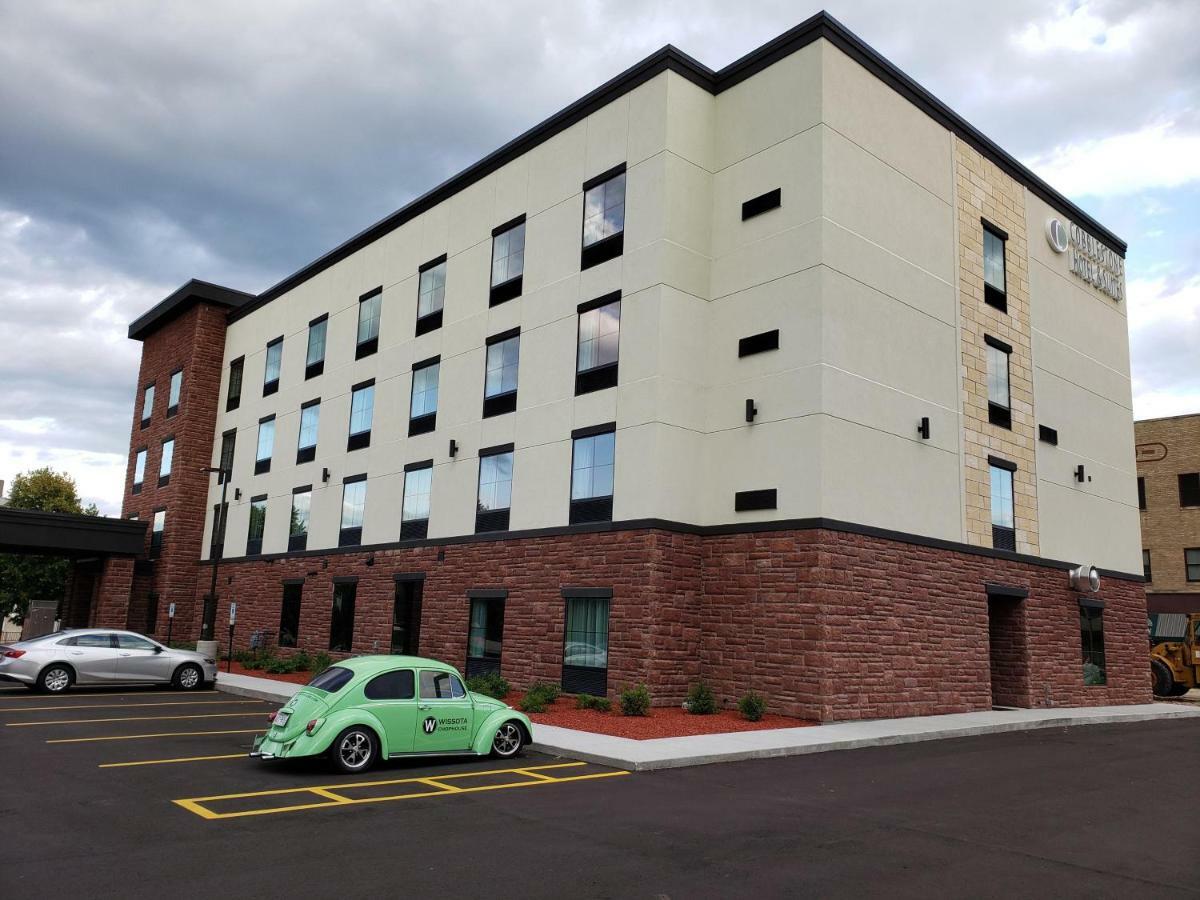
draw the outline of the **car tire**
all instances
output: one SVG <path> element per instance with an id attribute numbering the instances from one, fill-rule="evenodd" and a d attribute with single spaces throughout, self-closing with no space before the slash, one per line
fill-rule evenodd
<path id="1" fill-rule="evenodd" d="M 58 663 L 54 663 L 47 666 L 39 673 L 37 681 L 37 689 L 42 693 L 58 694 L 66 692 L 74 682 L 74 673 L 69 665 Z"/>
<path id="2" fill-rule="evenodd" d="M 199 666 L 190 663 L 182 665 L 176 669 L 171 682 L 173 689 L 186 691 L 197 690 L 203 687 L 204 683 L 203 673 Z"/>
<path id="3" fill-rule="evenodd" d="M 1175 686 L 1172 672 L 1168 666 L 1160 660 L 1152 660 L 1153 694 L 1160 697 L 1167 697 L 1172 696 L 1172 692 Z"/>
<path id="4" fill-rule="evenodd" d="M 345 774 L 358 774 L 366 771 L 374 765 L 379 753 L 379 744 L 374 732 L 369 728 L 362 726 L 352 726 L 342 731 L 330 746 L 330 759 L 335 769 Z"/>
<path id="5" fill-rule="evenodd" d="M 493 738 L 491 754 L 495 757 L 503 759 L 508 759 L 518 756 L 525 744 L 525 733 L 521 725 L 516 720 L 509 720 L 500 725 Z"/>

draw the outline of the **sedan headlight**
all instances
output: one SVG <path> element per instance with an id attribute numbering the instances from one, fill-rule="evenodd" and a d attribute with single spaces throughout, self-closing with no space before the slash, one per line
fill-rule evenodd
<path id="1" fill-rule="evenodd" d="M 215 658 L 204 658 L 204 662 L 211 665 L 215 665 L 217 663 L 216 662 Z"/>

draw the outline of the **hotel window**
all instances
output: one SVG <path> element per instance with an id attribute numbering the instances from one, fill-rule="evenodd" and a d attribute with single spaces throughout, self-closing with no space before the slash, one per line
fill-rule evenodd
<path id="1" fill-rule="evenodd" d="M 1106 666 L 1104 645 L 1103 606 L 1097 601 L 1082 601 L 1079 608 L 1080 618 L 1084 685 L 1089 686 L 1105 685 L 1106 681 Z"/>
<path id="2" fill-rule="evenodd" d="M 244 365 L 244 357 L 240 357 L 230 362 L 230 369 L 227 395 L 226 412 L 232 411 L 239 408 L 243 381 Z"/>
<path id="3" fill-rule="evenodd" d="M 172 470 L 173 460 L 174 436 L 166 438 L 162 443 L 161 448 L 160 464 L 158 482 L 159 487 L 166 486 L 169 482 Z"/>
<path id="4" fill-rule="evenodd" d="M 1145 478 L 1143 477 L 1137 477 L 1138 501 L 1139 509 L 1143 510 L 1147 509 L 1146 499 Z"/>
<path id="5" fill-rule="evenodd" d="M 431 485 L 433 466 L 433 460 L 422 461 L 405 465 L 402 510 L 402 520 L 400 534 L 401 539 L 422 539 L 427 538 L 430 510 Z"/>
<path id="6" fill-rule="evenodd" d="M 418 336 L 441 327 L 442 323 L 446 276 L 446 263 L 447 257 L 444 255 L 423 265 L 419 270 L 419 288 L 416 332 Z"/>
<path id="7" fill-rule="evenodd" d="M 315 457 L 318 435 L 320 404 L 320 399 L 318 398 L 302 405 L 301 410 L 296 463 L 300 464 L 312 461 Z"/>
<path id="8" fill-rule="evenodd" d="M 328 313 L 310 321 L 309 327 L 306 359 L 305 380 L 316 377 L 323 373 L 326 352 Z"/>
<path id="9" fill-rule="evenodd" d="M 579 305 L 577 353 L 576 396 L 617 385 L 619 339 L 621 306 L 620 293 L 616 292 Z"/>
<path id="10" fill-rule="evenodd" d="M 1012 346 L 985 334 L 988 396 L 989 423 L 1011 430 L 1010 355 L 1012 351 Z"/>
<path id="11" fill-rule="evenodd" d="M 573 438 L 571 495 L 569 520 L 571 524 L 598 521 L 611 521 L 613 504 L 615 438 L 615 422 L 605 425 L 574 431 Z"/>
<path id="12" fill-rule="evenodd" d="M 374 379 L 356 385 L 352 388 L 351 405 L 347 451 L 352 451 L 370 446 L 373 419 Z"/>
<path id="13" fill-rule="evenodd" d="M 284 583 L 278 637 L 278 646 L 282 648 L 297 647 L 303 586 L 302 581 Z"/>
<path id="14" fill-rule="evenodd" d="M 249 520 L 246 550 L 246 555 L 256 555 L 261 554 L 265 528 L 267 495 L 263 494 L 250 499 Z"/>
<path id="15" fill-rule="evenodd" d="M 144 388 L 143 401 L 140 424 L 143 428 L 149 425 L 152 417 L 152 413 L 155 394 L 155 385 L 152 383 Z"/>
<path id="16" fill-rule="evenodd" d="M 500 672 L 504 621 L 505 591 L 473 591 L 468 593 L 470 604 L 467 657 L 465 674 L 469 678 L 476 675 Z"/>
<path id="17" fill-rule="evenodd" d="M 489 305 L 494 306 L 516 297 L 522 293 L 523 277 L 523 263 L 525 243 L 525 217 L 522 213 L 520 217 L 493 230 L 493 246 L 491 270 Z"/>
<path id="18" fill-rule="evenodd" d="M 1007 312 L 1005 245 L 1008 236 L 1006 232 L 984 221 L 983 226 L 983 256 L 984 268 L 985 302 L 1003 312 Z"/>
<path id="19" fill-rule="evenodd" d="M 221 504 L 214 504 L 213 511 L 212 529 L 210 539 L 210 559 L 215 559 L 223 554 L 223 548 L 225 537 L 228 514 L 228 502 Z"/>
<path id="20" fill-rule="evenodd" d="M 381 313 L 382 287 L 379 287 L 359 297 L 358 321 L 355 359 L 360 359 L 377 352 Z"/>
<path id="21" fill-rule="evenodd" d="M 993 545 L 994 549 L 1016 550 L 1013 481 L 1016 468 L 1012 463 L 989 456 L 991 517 Z"/>
<path id="22" fill-rule="evenodd" d="M 288 548 L 289 552 L 306 550 L 309 527 L 311 503 L 311 485 L 307 485 L 293 490 L 289 526 L 289 541 Z"/>
<path id="23" fill-rule="evenodd" d="M 1142 552 L 1143 568 L 1143 573 L 1145 581 L 1148 582 L 1152 581 L 1152 576 L 1151 555 L 1150 551 L 1144 549 Z"/>
<path id="24" fill-rule="evenodd" d="M 350 653 L 353 640 L 357 583 L 353 582 L 334 583 L 331 617 L 329 651 Z"/>
<path id="25" fill-rule="evenodd" d="M 621 255 L 623 251 L 623 235 L 625 216 L 625 189 L 626 185 L 625 164 L 621 165 L 590 180 L 583 185 L 584 197 L 581 261 L 581 269 L 585 269 Z"/>
<path id="26" fill-rule="evenodd" d="M 476 522 L 475 533 L 509 530 L 509 526 L 514 452 L 512 444 L 480 450 Z"/>
<path id="27" fill-rule="evenodd" d="M 397 575 L 395 579 L 395 590 L 393 602 L 393 619 L 390 652 L 395 655 L 419 655 L 423 580 L 423 576 Z"/>
<path id="28" fill-rule="evenodd" d="M 562 677 L 561 683 L 564 692 L 605 696 L 607 692 L 607 675 L 610 601 L 611 590 L 567 588 L 563 592 L 566 604 Z"/>
<path id="29" fill-rule="evenodd" d="M 1186 580 L 1189 582 L 1200 582 L 1200 548 L 1190 548 L 1185 550 L 1185 564 Z"/>
<path id="30" fill-rule="evenodd" d="M 482 414 L 484 418 L 512 412 L 516 410 L 520 337 L 518 328 L 488 339 L 485 362 L 485 390 Z"/>
<path id="31" fill-rule="evenodd" d="M 237 432 L 235 428 L 222 433 L 222 441 L 218 467 L 220 471 L 218 472 L 217 483 L 222 484 L 226 477 L 226 472 L 231 478 L 234 459 Z"/>
<path id="32" fill-rule="evenodd" d="M 147 448 L 141 448 L 136 451 L 134 472 L 133 476 L 132 493 L 137 494 L 141 492 L 143 484 L 145 471 L 147 452 Z"/>
<path id="33" fill-rule="evenodd" d="M 363 474 L 344 479 L 339 539 L 338 547 L 361 545 L 361 541 L 366 499 L 367 475 Z"/>
<path id="34" fill-rule="evenodd" d="M 255 468 L 254 475 L 270 472 L 275 432 L 275 418 L 273 414 L 259 420 Z"/>
<path id="35" fill-rule="evenodd" d="M 411 436 L 430 432 L 435 429 L 438 404 L 438 385 L 440 370 L 440 356 L 436 356 L 414 364 L 413 368 L 410 401 L 410 417 L 408 433 Z"/>
<path id="36" fill-rule="evenodd" d="M 264 369 L 263 396 L 274 394 L 278 391 L 281 367 L 283 343 L 284 337 L 280 336 L 268 343 L 266 349 Z"/>
<path id="37" fill-rule="evenodd" d="M 156 558 L 160 555 L 164 537 L 166 509 L 158 509 L 153 512 L 150 549 L 150 558 Z"/>
<path id="38" fill-rule="evenodd" d="M 1181 507 L 1193 507 L 1200 506 L 1200 473 L 1178 474 L 1180 503 Z"/>
<path id="39" fill-rule="evenodd" d="M 183 378 L 182 370 L 177 370 L 170 375 L 169 388 L 168 405 L 166 413 L 167 417 L 171 417 L 177 414 L 181 396 L 182 377 Z"/>

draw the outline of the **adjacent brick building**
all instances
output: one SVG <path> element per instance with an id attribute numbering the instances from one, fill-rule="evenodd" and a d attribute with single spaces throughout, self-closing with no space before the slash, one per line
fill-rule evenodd
<path id="1" fill-rule="evenodd" d="M 159 520 L 154 559 L 138 561 L 127 596 L 95 601 L 88 613 L 162 633 L 172 603 L 175 634 L 198 635 L 217 558 L 216 622 L 238 603 L 238 645 L 258 631 L 285 647 L 346 653 L 417 652 L 515 681 L 558 680 L 569 691 L 609 692 L 644 681 L 658 703 L 678 703 L 695 680 L 707 680 L 725 705 L 755 689 L 773 710 L 822 720 L 1149 700 L 1123 278 L 1123 243 L 823 13 L 717 73 L 668 46 L 413 203 L 257 296 L 192 281 L 130 327 L 144 348 L 124 511 Z M 1080 564 L 1101 569 L 1099 592 L 1073 591 L 1066 573 Z M 164 439 L 174 436 L 171 478 L 158 487 Z"/>
<path id="2" fill-rule="evenodd" d="M 1139 502 L 1141 513 L 1142 551 L 1149 613 L 1200 613 L 1200 413 L 1139 421 L 1135 423 Z"/>

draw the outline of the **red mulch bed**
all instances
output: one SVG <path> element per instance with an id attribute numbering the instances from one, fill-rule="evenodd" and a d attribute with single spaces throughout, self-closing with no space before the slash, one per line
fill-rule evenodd
<path id="1" fill-rule="evenodd" d="M 219 666 L 218 683 L 221 674 L 230 671 L 234 674 L 256 677 L 298 684 L 307 684 L 317 673 L 312 671 L 284 674 L 268 673 L 261 669 L 255 670 L 247 669 L 235 660 L 230 670 L 228 661 L 221 660 Z"/>
<path id="2" fill-rule="evenodd" d="M 743 719 L 737 710 L 723 710 L 707 715 L 693 715 L 678 707 L 653 707 L 646 717 L 629 717 L 622 715 L 616 702 L 610 712 L 576 709 L 574 697 L 563 695 L 543 713 L 530 714 L 530 719 L 535 723 L 640 740 L 784 728 L 805 727 L 818 724 L 812 721 L 777 715 L 765 715 L 758 723 Z M 512 692 L 503 701 L 518 709 L 523 694 Z"/>

